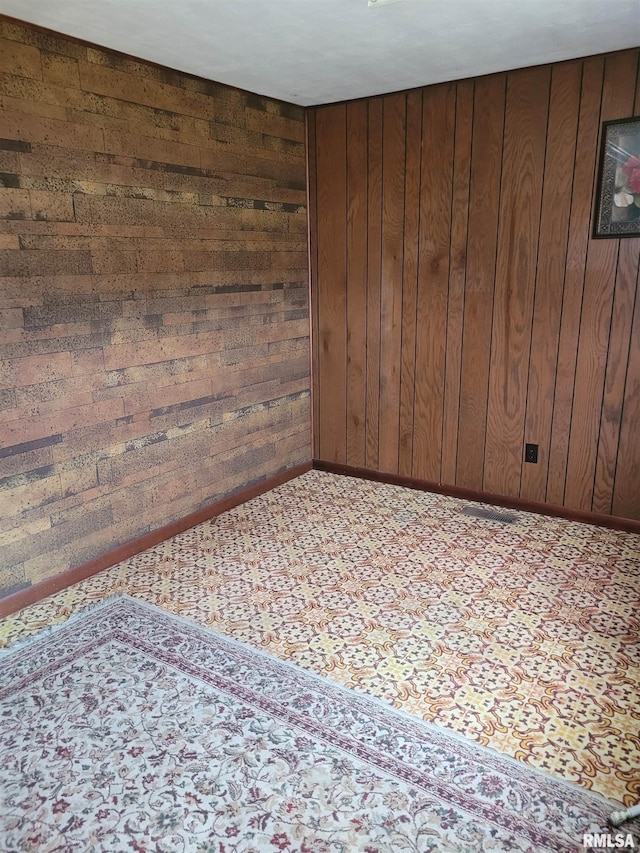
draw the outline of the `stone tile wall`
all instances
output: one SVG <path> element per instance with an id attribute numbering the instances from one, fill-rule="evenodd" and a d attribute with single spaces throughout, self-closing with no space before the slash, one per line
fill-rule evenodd
<path id="1" fill-rule="evenodd" d="M 309 426 L 309 325 L 306 220 L 304 116 L 301 109 L 73 41 L 0 17 L 0 596 L 6 595 L 98 556 L 127 541 L 184 516 L 244 486 L 310 459 Z"/>

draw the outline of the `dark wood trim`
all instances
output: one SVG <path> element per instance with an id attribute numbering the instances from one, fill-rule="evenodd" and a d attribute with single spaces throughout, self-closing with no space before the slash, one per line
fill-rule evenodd
<path id="1" fill-rule="evenodd" d="M 535 513 L 628 532 L 640 534 L 640 521 L 598 513 L 574 509 L 481 491 L 445 485 L 416 478 L 316 459 L 313 459 L 313 468 L 317 470 L 410 488 L 493 505 Z"/>
<path id="2" fill-rule="evenodd" d="M 261 480 L 195 512 L 128 542 L 98 557 L 43 581 L 33 586 L 10 595 L 0 601 L 0 619 L 5 617 L 25 607 L 38 602 L 45 598 L 131 557 L 201 523 L 217 516 L 311 470 L 313 463 L 307 462 L 295 466 L 266 479 Z"/>
<path id="3" fill-rule="evenodd" d="M 305 160 L 307 219 L 307 270 L 309 318 L 309 375 L 311 379 L 310 386 L 310 442 L 311 452 L 314 453 L 316 434 L 316 406 L 317 402 L 314 377 L 316 362 L 314 351 L 316 331 L 314 327 L 313 319 L 316 314 L 314 307 L 315 290 L 313 283 L 316 267 L 313 256 L 315 249 L 315 190 L 312 194 L 310 167 L 311 135 L 309 124 L 311 113 L 305 109 L 304 121 L 305 137 Z M 313 155 L 315 163 L 315 129 L 313 133 Z M 314 128 L 315 128 L 315 116 L 313 116 Z"/>

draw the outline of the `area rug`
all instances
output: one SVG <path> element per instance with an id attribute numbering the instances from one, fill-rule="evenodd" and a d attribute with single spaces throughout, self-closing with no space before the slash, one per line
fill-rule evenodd
<path id="1" fill-rule="evenodd" d="M 63 624 L 5 652 L 0 658 L 0 836 L 6 851 L 149 851 L 223 853 L 234 851 L 299 851 L 303 853 L 495 851 L 529 851 L 537 853 L 582 849 L 583 833 L 606 832 L 606 818 L 612 806 L 600 798 L 478 746 L 374 700 L 129 597 L 121 595 L 73 617 Z"/>

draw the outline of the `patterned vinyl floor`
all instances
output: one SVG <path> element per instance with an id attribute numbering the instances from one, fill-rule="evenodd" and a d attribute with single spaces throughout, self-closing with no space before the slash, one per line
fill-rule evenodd
<path id="1" fill-rule="evenodd" d="M 640 536 L 524 513 L 510 524 L 460 515 L 463 501 L 397 487 L 312 471 L 242 506 L 55 595 L 0 622 L 0 644 L 5 644 L 65 618 L 88 603 L 119 591 L 134 595 L 309 669 L 349 687 L 366 692 L 524 762 L 628 804 L 640 799 Z"/>

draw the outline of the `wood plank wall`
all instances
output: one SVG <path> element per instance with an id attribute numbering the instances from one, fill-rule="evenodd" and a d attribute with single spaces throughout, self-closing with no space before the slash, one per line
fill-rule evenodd
<path id="1" fill-rule="evenodd" d="M 310 459 L 310 393 L 306 175 L 303 109 L 200 80 L 4 19 L 0 19 L 0 341 L 0 595 L 6 595 L 108 552 L 117 546 L 206 506 L 241 488 Z"/>
<path id="2" fill-rule="evenodd" d="M 593 240 L 590 236 L 601 121 L 640 114 L 639 51 L 635 50 L 533 68 L 309 110 L 310 220 L 314 324 L 315 454 L 319 459 L 572 508 L 640 519 L 640 301 L 637 297 L 640 239 Z M 524 443 L 539 444 L 539 463 L 524 464 Z"/>

